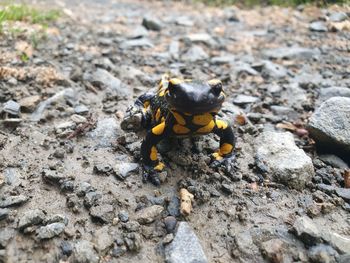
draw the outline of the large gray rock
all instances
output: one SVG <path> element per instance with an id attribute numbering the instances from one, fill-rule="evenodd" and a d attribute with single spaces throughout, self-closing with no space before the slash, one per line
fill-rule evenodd
<path id="1" fill-rule="evenodd" d="M 207 263 L 208 261 L 206 257 L 199 241 L 197 237 L 187 222 L 180 222 L 173 241 L 165 247 L 165 259 L 167 263 Z"/>
<path id="2" fill-rule="evenodd" d="M 99 258 L 91 242 L 85 240 L 81 240 L 76 243 L 73 251 L 72 260 L 71 262 L 76 263 L 97 263 L 99 262 Z"/>
<path id="3" fill-rule="evenodd" d="M 350 153 L 350 98 L 340 97 L 334 97 L 322 103 L 320 107 L 315 111 L 310 120 L 309 124 L 309 128 L 311 135 L 316 141 L 320 149 L 325 150 L 335 150 L 342 151 L 348 154 Z"/>
<path id="4" fill-rule="evenodd" d="M 350 88 L 333 86 L 335 87 L 333 87 L 321 88 L 320 90 L 319 97 L 317 101 L 317 104 L 320 104 L 325 101 L 333 97 L 346 97 L 350 98 Z"/>
<path id="5" fill-rule="evenodd" d="M 0 200 L 0 208 L 2 208 L 14 206 L 18 206 L 28 201 L 29 198 L 27 196 L 21 195 L 17 195 L 19 196 L 10 196 L 4 197 L 1 199 Z"/>
<path id="6" fill-rule="evenodd" d="M 311 158 L 307 156 L 303 150 L 298 148 L 295 144 L 294 139 L 292 134 L 288 132 L 281 133 L 277 132 L 265 131 L 256 138 L 256 160 L 259 167 L 266 167 L 268 176 L 271 176 L 273 180 L 284 184 L 288 186 L 299 190 L 305 188 L 305 183 L 311 180 L 311 178 L 314 174 L 314 169 Z"/>

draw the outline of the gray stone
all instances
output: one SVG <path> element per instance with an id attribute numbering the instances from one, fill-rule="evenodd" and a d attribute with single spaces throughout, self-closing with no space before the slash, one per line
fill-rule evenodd
<path id="1" fill-rule="evenodd" d="M 317 244 L 322 242 L 322 236 L 321 229 L 316 225 L 313 222 L 309 217 L 305 216 L 298 218 L 293 225 L 293 230 L 296 235 L 305 245 L 310 246 Z"/>
<path id="2" fill-rule="evenodd" d="M 233 71 L 236 76 L 242 74 L 242 73 L 250 75 L 255 76 L 259 74 L 257 70 L 254 69 L 251 65 L 247 63 L 242 61 L 238 61 L 231 67 L 233 67 Z"/>
<path id="3" fill-rule="evenodd" d="M 350 188 L 336 188 L 335 192 L 336 192 L 337 195 L 345 200 L 345 201 L 350 203 Z"/>
<path id="4" fill-rule="evenodd" d="M 327 32 L 328 30 L 326 24 L 322 21 L 315 21 L 311 23 L 310 22 L 309 28 L 311 31 L 322 32 Z"/>
<path id="5" fill-rule="evenodd" d="M 288 72 L 286 68 L 282 66 L 267 60 L 264 60 L 262 63 L 262 67 L 260 71 L 262 76 L 265 78 L 279 79 L 287 76 Z"/>
<path id="6" fill-rule="evenodd" d="M 75 90 L 71 88 L 67 88 L 58 92 L 54 95 L 46 100 L 39 103 L 39 104 L 33 113 L 32 112 L 31 119 L 33 121 L 39 121 L 43 116 L 44 111 L 52 104 L 64 99 L 70 101 L 75 101 L 76 99 L 76 94 Z"/>
<path id="7" fill-rule="evenodd" d="M 5 103 L 4 103 L 3 107 L 3 111 L 10 114 L 15 116 L 19 116 L 20 114 L 20 104 L 12 100 L 10 100 Z"/>
<path id="8" fill-rule="evenodd" d="M 119 212 L 118 215 L 119 218 L 121 222 L 126 223 L 129 219 L 129 215 L 127 211 L 123 210 Z"/>
<path id="9" fill-rule="evenodd" d="M 128 33 L 127 37 L 130 39 L 136 39 L 144 37 L 147 37 L 149 33 L 148 32 L 144 26 L 136 26 L 133 30 Z"/>
<path id="10" fill-rule="evenodd" d="M 186 61 L 193 62 L 199 61 L 201 60 L 205 60 L 209 58 L 208 54 L 204 51 L 202 47 L 198 46 L 192 46 L 186 53 L 182 55 L 182 59 Z"/>
<path id="11" fill-rule="evenodd" d="M 155 31 L 159 31 L 161 30 L 163 26 L 161 22 L 161 21 L 154 17 L 149 16 L 145 16 L 143 19 L 142 24 L 146 29 Z"/>
<path id="12" fill-rule="evenodd" d="M 90 214 L 93 219 L 102 223 L 110 223 L 113 221 L 114 215 L 114 209 L 112 205 L 106 204 L 102 204 L 104 205 L 99 205 L 95 206 L 90 209 Z"/>
<path id="13" fill-rule="evenodd" d="M 65 225 L 64 223 L 60 223 L 56 222 L 57 223 L 52 223 L 45 226 L 40 227 L 36 232 L 37 236 L 38 239 L 41 240 L 46 239 L 50 239 L 61 234 L 64 231 Z"/>
<path id="14" fill-rule="evenodd" d="M 180 44 L 179 41 L 176 40 L 172 41 L 169 45 L 169 53 L 173 59 L 178 59 L 179 57 Z"/>
<path id="15" fill-rule="evenodd" d="M 310 258 L 312 262 L 337 262 L 336 259 L 339 256 L 337 252 L 330 246 L 322 244 L 321 244 L 311 248 L 309 251 L 309 258 Z"/>
<path id="16" fill-rule="evenodd" d="M 20 185 L 21 181 L 20 178 L 21 176 L 17 168 L 16 168 L 9 167 L 4 170 L 4 175 L 6 184 L 13 186 L 17 186 Z"/>
<path id="17" fill-rule="evenodd" d="M 336 87 L 321 88 L 317 102 L 318 105 L 327 100 L 333 97 L 346 97 L 350 98 L 350 88 L 343 87 L 339 87 L 335 86 Z"/>
<path id="18" fill-rule="evenodd" d="M 0 208 L 0 221 L 6 219 L 8 217 L 10 210 L 7 208 Z"/>
<path id="19" fill-rule="evenodd" d="M 344 169 L 348 169 L 349 167 L 342 159 L 335 155 L 329 154 L 322 154 L 318 156 L 323 162 L 336 168 Z"/>
<path id="20" fill-rule="evenodd" d="M 21 195 L 17 195 L 19 196 L 10 196 L 4 197 L 0 199 L 0 208 L 10 207 L 13 206 L 17 206 L 21 205 L 26 202 L 27 202 L 29 198 L 27 196 Z"/>
<path id="21" fill-rule="evenodd" d="M 62 223 L 66 225 L 68 224 L 68 219 L 65 215 L 59 214 L 55 214 L 51 216 L 50 216 L 45 220 L 45 224 L 58 223 Z"/>
<path id="22" fill-rule="evenodd" d="M 139 168 L 139 164 L 135 163 L 123 162 L 125 163 L 117 163 L 114 167 L 114 171 L 116 175 L 119 179 L 123 180 L 128 177 L 129 174 L 135 171 Z"/>
<path id="23" fill-rule="evenodd" d="M 42 177 L 45 182 L 49 184 L 55 185 L 59 185 L 64 181 L 62 180 L 66 179 L 66 175 L 56 170 L 44 169 L 42 172 Z"/>
<path id="24" fill-rule="evenodd" d="M 81 182 L 76 188 L 76 192 L 77 196 L 82 197 L 86 195 L 87 193 L 91 192 L 95 192 L 96 190 L 90 183 L 86 182 Z"/>
<path id="25" fill-rule="evenodd" d="M 292 83 L 290 84 L 285 86 L 286 89 L 282 94 L 281 98 L 285 101 L 288 106 L 298 109 L 302 109 L 303 104 L 307 101 L 307 93 L 304 89 L 300 88 L 298 84 L 296 83 Z"/>
<path id="26" fill-rule="evenodd" d="M 78 114 L 85 114 L 89 112 L 89 109 L 84 105 L 77 105 L 74 109 L 75 113 Z"/>
<path id="27" fill-rule="evenodd" d="M 282 239 L 274 238 L 276 239 L 271 239 L 262 243 L 261 246 L 262 253 L 269 259 L 269 262 L 283 262 L 283 253 L 284 247 L 286 247 L 287 246 L 283 240 Z"/>
<path id="28" fill-rule="evenodd" d="M 154 206 L 147 207 L 136 212 L 135 217 L 137 221 L 141 224 L 147 224 L 151 223 L 162 213 L 164 209 L 163 206 L 157 205 L 152 205 Z"/>
<path id="29" fill-rule="evenodd" d="M 316 140 L 317 144 L 320 148 L 325 149 L 339 150 L 345 152 L 349 154 L 350 152 L 350 98 L 340 97 L 334 97 L 322 103 L 320 107 L 316 110 L 310 119 L 309 125 L 309 129 L 312 137 Z"/>
<path id="30" fill-rule="evenodd" d="M 128 95 L 128 91 L 124 85 L 119 79 L 115 77 L 105 69 L 98 68 L 92 75 L 91 78 L 92 85 L 93 84 L 100 87 L 101 88 L 107 89 L 120 96 L 121 97 Z"/>
<path id="31" fill-rule="evenodd" d="M 15 235 L 15 230 L 10 228 L 2 228 L 4 229 L 0 229 L 0 248 L 5 248 L 9 242 Z"/>
<path id="32" fill-rule="evenodd" d="M 298 148 L 295 144 L 293 135 L 291 133 L 287 132 L 282 133 L 269 131 L 265 131 L 258 136 L 256 140 L 256 161 L 258 165 L 262 165 L 267 168 L 269 177 L 270 175 L 273 180 L 284 184 L 292 188 L 299 189 L 299 190 L 304 188 L 306 183 L 309 182 L 314 174 L 314 167 L 311 158 L 306 155 L 304 151 Z"/>
<path id="33" fill-rule="evenodd" d="M 97 229 L 93 235 L 93 242 L 95 245 L 96 250 L 100 253 L 104 253 L 107 252 L 108 249 L 112 247 L 114 241 L 113 237 L 109 234 L 110 231 L 108 226 L 102 226 L 104 227 Z"/>
<path id="34" fill-rule="evenodd" d="M 89 192 L 85 195 L 84 200 L 84 206 L 87 208 L 89 208 L 98 204 L 100 199 L 102 198 L 102 194 L 97 192 L 92 191 L 94 192 Z"/>
<path id="35" fill-rule="evenodd" d="M 256 97 L 242 94 L 237 95 L 233 100 L 233 103 L 238 105 L 242 105 L 254 103 L 260 100 L 258 99 L 260 98 Z"/>
<path id="36" fill-rule="evenodd" d="M 96 146 L 104 148 L 105 147 L 110 147 L 112 143 L 116 140 L 118 126 L 116 120 L 113 118 L 106 118 L 104 119 L 98 120 L 96 127 L 93 131 L 89 132 L 88 135 L 93 139 L 96 144 Z"/>
<path id="37" fill-rule="evenodd" d="M 208 46 L 214 46 L 216 43 L 212 36 L 206 33 L 193 33 L 195 34 L 190 34 L 184 37 L 184 41 L 187 42 L 194 44 L 204 44 Z"/>
<path id="38" fill-rule="evenodd" d="M 164 222 L 165 228 L 168 234 L 169 233 L 174 233 L 177 223 L 177 221 L 175 217 L 173 216 L 166 216 L 168 217 L 164 218 Z"/>
<path id="39" fill-rule="evenodd" d="M 220 56 L 212 57 L 210 61 L 212 63 L 210 64 L 218 65 L 229 64 L 234 62 L 235 58 L 233 55 L 227 54 L 226 55 Z"/>
<path id="40" fill-rule="evenodd" d="M 284 47 L 266 50 L 262 52 L 263 56 L 267 58 L 276 59 L 304 59 L 306 60 L 311 59 L 320 55 L 320 51 L 317 49 L 312 49 L 295 46 L 296 47 Z"/>
<path id="41" fill-rule="evenodd" d="M 344 12 L 334 12 L 336 13 L 332 13 L 329 17 L 329 20 L 333 22 L 341 22 L 349 18 L 347 14 Z"/>
<path id="42" fill-rule="evenodd" d="M 127 40 L 121 43 L 120 47 L 123 49 L 129 49 L 138 47 L 143 48 L 152 48 L 154 46 L 150 40 L 146 38 L 138 38 L 140 39 L 135 39 Z"/>
<path id="43" fill-rule="evenodd" d="M 19 103 L 21 107 L 22 111 L 28 112 L 32 112 L 36 109 L 35 108 L 40 101 L 41 100 L 41 96 L 37 95 L 32 96 L 26 97 L 20 100 Z"/>
<path id="44" fill-rule="evenodd" d="M 175 23 L 178 25 L 189 27 L 191 27 L 195 24 L 194 23 L 189 17 L 185 16 L 179 16 L 178 18 L 177 16 Z"/>
<path id="45" fill-rule="evenodd" d="M 165 247 L 165 261 L 168 263 L 207 263 L 208 261 L 205 255 L 201 245 L 197 237 L 187 222 L 180 222 L 174 238 L 170 244 Z"/>
<path id="46" fill-rule="evenodd" d="M 72 259 L 72 263 L 98 263 L 99 259 L 98 255 L 94 249 L 93 245 L 94 244 L 86 240 L 79 240 L 75 245 L 73 251 Z"/>
<path id="47" fill-rule="evenodd" d="M 350 252 L 350 238 L 342 236 L 334 232 L 326 231 L 324 231 L 322 236 L 324 240 L 328 243 L 334 248 L 341 254 L 349 254 Z"/>
<path id="48" fill-rule="evenodd" d="M 36 225 L 37 225 L 43 222 L 45 218 L 45 215 L 43 211 L 39 209 L 35 209 L 27 211 L 26 211 L 20 219 L 18 225 L 19 230 L 22 230 L 29 226 Z"/>

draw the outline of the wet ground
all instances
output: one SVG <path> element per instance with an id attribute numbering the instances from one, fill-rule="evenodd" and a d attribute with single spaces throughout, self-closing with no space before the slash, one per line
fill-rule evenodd
<path id="1" fill-rule="evenodd" d="M 350 262 L 350 189 L 348 159 L 350 155 L 348 102 L 350 95 L 350 47 L 349 8 L 336 6 L 323 9 L 312 7 L 284 8 L 276 7 L 256 8 L 247 10 L 234 7 L 218 8 L 167 1 L 53 1 L 27 2 L 42 8 L 58 8 L 63 15 L 45 29 L 45 38 L 34 43 L 32 32 L 41 32 L 40 26 L 18 23 L 26 31 L 16 34 L 7 31 L 1 36 L 0 53 L 0 104 L 1 108 L 0 153 L 0 262 L 159 262 L 285 262 Z M 218 138 L 212 135 L 198 138 L 165 141 L 158 148 L 167 166 L 160 188 L 142 181 L 139 150 L 143 134 L 127 133 L 120 129 L 120 123 L 128 106 L 132 104 L 136 97 L 156 85 L 164 72 L 174 76 L 207 80 L 216 77 L 223 81 L 227 97 L 220 116 L 231 122 L 237 137 L 237 162 L 235 171 L 213 170 L 208 166 L 209 156 L 218 146 Z M 185 188 L 194 195 L 193 212 L 186 218 L 179 213 L 179 188 Z M 336 106 L 324 118 L 307 123 L 314 112 L 326 108 L 325 101 Z M 327 123 L 330 133 L 321 129 L 322 121 Z M 23 61 L 23 52 L 30 58 Z"/>

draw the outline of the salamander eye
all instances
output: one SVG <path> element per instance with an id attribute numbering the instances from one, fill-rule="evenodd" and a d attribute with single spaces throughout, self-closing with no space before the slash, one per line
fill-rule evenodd
<path id="1" fill-rule="evenodd" d="M 208 83 L 210 86 L 213 92 L 216 96 L 219 96 L 222 91 L 222 85 L 221 81 L 216 79 L 211 79 L 213 80 L 208 81 Z"/>

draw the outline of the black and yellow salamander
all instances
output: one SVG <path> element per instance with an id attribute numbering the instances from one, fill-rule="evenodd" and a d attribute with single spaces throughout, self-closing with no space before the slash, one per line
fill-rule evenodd
<path id="1" fill-rule="evenodd" d="M 154 185 L 159 185 L 159 179 L 156 173 L 163 170 L 164 164 L 158 160 L 157 145 L 162 139 L 173 136 L 178 137 L 202 135 L 214 133 L 220 137 L 220 147 L 212 156 L 214 166 L 220 165 L 224 160 L 233 156 L 234 144 L 235 138 L 231 127 L 227 122 L 218 118 L 217 114 L 225 98 L 221 81 L 217 79 L 213 79 L 208 81 L 200 81 L 174 78 L 170 78 L 165 75 L 160 82 L 158 87 L 142 95 L 136 100 L 135 105 L 129 108 L 121 125 L 124 130 L 128 130 L 128 122 L 133 119 L 136 114 L 140 115 L 141 127 L 147 129 L 147 134 L 142 143 L 141 150 L 141 156 L 143 160 L 143 165 L 148 178 Z"/>

